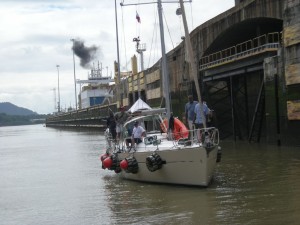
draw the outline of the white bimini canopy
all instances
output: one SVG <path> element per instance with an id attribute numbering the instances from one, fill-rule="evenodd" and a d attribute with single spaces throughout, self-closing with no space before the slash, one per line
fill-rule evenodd
<path id="1" fill-rule="evenodd" d="M 128 111 L 132 113 L 139 111 L 150 109 L 152 108 L 140 98 L 139 98 Z"/>

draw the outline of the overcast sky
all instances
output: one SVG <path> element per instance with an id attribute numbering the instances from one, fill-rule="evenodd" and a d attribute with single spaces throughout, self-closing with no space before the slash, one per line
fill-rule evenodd
<path id="1" fill-rule="evenodd" d="M 75 101 L 72 46 L 71 38 L 83 41 L 86 47 L 96 46 L 98 50 L 91 64 L 102 63 L 103 75 L 107 76 L 113 75 L 113 62 L 117 59 L 115 13 L 115 0 L 0 0 L 0 102 L 10 102 L 18 106 L 27 108 L 41 114 L 54 113 L 57 96 L 52 89 L 57 88 L 58 74 L 56 65 L 59 65 L 60 89 L 61 107 L 66 108 L 70 106 L 75 107 Z M 121 71 L 131 70 L 129 60 L 135 53 L 135 43 L 132 39 L 139 36 L 142 43 L 146 43 L 147 49 L 144 53 L 144 68 L 151 67 L 160 57 L 160 46 L 157 11 L 157 4 L 152 4 L 120 7 L 121 0 L 117 0 Z M 186 2 L 185 7 L 190 31 L 210 19 L 234 6 L 234 0 L 193 0 L 192 4 Z M 169 51 L 179 44 L 184 34 L 181 17 L 175 15 L 176 10 L 180 5 L 176 3 L 163 4 L 166 50 Z M 81 68 L 79 58 L 75 57 L 76 79 L 87 79 L 89 68 Z M 146 0 L 122 0 L 125 4 L 142 2 Z M 142 20 L 139 24 L 136 19 L 136 11 Z M 154 2 L 153 0 L 149 0 L 146 2 Z M 79 92 L 79 85 L 76 90 Z"/>

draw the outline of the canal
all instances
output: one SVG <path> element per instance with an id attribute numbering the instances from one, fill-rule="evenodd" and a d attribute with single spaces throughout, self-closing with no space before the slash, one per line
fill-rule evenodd
<path id="1" fill-rule="evenodd" d="M 117 224 L 176 224 L 215 225 L 220 224 L 237 225 L 248 224 L 255 225 L 298 224 L 300 220 L 300 174 L 300 148 L 282 147 L 243 143 L 222 142 L 223 155 L 222 160 L 217 166 L 212 183 L 208 188 L 200 188 L 140 183 L 120 179 L 113 171 L 102 170 L 99 158 L 105 148 L 104 137 L 101 132 L 82 130 L 64 130 L 35 125 L 31 126 L 0 127 L 0 225 L 30 225 L 34 224 L 57 225 L 102 224 L 106 225 Z"/>

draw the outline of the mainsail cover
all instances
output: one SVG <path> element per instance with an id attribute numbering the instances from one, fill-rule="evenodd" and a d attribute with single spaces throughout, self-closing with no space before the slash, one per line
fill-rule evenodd
<path id="1" fill-rule="evenodd" d="M 151 107 L 140 98 L 139 98 L 128 111 L 132 113 L 143 110 L 151 109 Z"/>

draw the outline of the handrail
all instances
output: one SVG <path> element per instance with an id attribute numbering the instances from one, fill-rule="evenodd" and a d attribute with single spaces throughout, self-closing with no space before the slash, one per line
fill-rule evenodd
<path id="1" fill-rule="evenodd" d="M 274 32 L 259 36 L 250 40 L 243 42 L 231 47 L 222 50 L 211 54 L 200 59 L 200 64 L 199 69 L 202 70 L 215 65 L 236 60 L 239 58 L 263 51 L 267 49 L 280 48 L 280 42 L 282 38 L 282 32 Z"/>
<path id="2" fill-rule="evenodd" d="M 174 141 L 179 142 L 175 144 L 178 145 L 190 145 L 197 144 L 205 146 L 206 145 L 209 143 L 211 147 L 216 146 L 219 144 L 220 139 L 219 135 L 219 131 L 217 128 L 213 127 L 206 127 L 208 128 L 203 128 L 197 129 L 187 130 L 183 132 L 172 132 L 171 139 L 173 138 Z M 184 139 L 186 138 L 181 138 L 177 140 L 175 140 L 174 136 L 178 136 L 177 137 L 182 135 L 186 132 L 188 132 L 190 134 L 190 138 Z"/>

